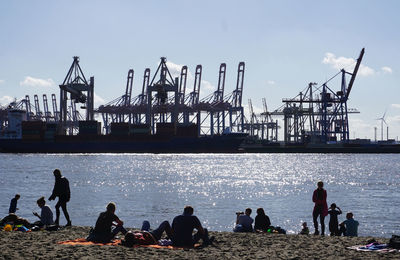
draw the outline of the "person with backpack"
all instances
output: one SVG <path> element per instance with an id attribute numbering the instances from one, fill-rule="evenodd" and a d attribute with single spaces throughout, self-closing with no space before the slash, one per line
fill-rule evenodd
<path id="1" fill-rule="evenodd" d="M 55 169 L 53 172 L 55 178 L 55 182 L 52 194 L 49 198 L 49 201 L 54 200 L 57 196 L 59 199 L 55 206 L 56 210 L 56 214 L 55 225 L 59 225 L 60 210 L 60 206 L 62 209 L 67 222 L 66 226 L 71 226 L 71 222 L 67 209 L 67 202 L 69 202 L 70 198 L 70 190 L 69 183 L 68 179 L 64 177 L 61 175 L 61 171 L 59 169 Z"/>

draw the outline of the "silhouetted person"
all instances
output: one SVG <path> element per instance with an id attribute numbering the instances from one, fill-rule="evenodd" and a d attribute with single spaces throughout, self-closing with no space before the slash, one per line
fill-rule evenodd
<path id="1" fill-rule="evenodd" d="M 158 244 L 163 245 L 163 243 L 172 243 L 172 240 L 164 241 L 160 241 L 163 233 L 165 232 L 170 240 L 173 236 L 172 229 L 168 221 L 163 221 L 157 229 L 150 231 L 150 225 L 149 221 L 144 221 L 142 226 L 141 231 L 129 231 L 125 234 L 125 238 L 122 242 L 122 246 L 123 245 L 130 247 L 137 244 L 140 245 L 156 245 Z"/>
<path id="2" fill-rule="evenodd" d="M 304 235 L 309 235 L 309 229 L 307 225 L 307 222 L 303 222 L 302 225 L 302 229 L 299 234 Z"/>
<path id="3" fill-rule="evenodd" d="M 338 215 L 342 214 L 342 212 L 340 208 L 335 205 L 337 204 L 333 203 L 332 203 L 329 210 L 328 211 L 329 216 L 330 214 L 329 228 L 330 234 L 331 236 L 335 236 L 339 235 L 339 231 L 338 226 L 339 226 L 338 219 Z"/>
<path id="4" fill-rule="evenodd" d="M 46 198 L 42 197 L 37 200 L 37 204 L 41 209 L 41 214 L 39 215 L 38 213 L 34 212 L 33 211 L 33 215 L 37 216 L 40 220 L 40 222 L 35 222 L 36 225 L 41 226 L 48 225 L 52 225 L 54 224 L 53 217 L 53 213 L 48 205 L 46 205 L 45 199 Z"/>
<path id="5" fill-rule="evenodd" d="M 9 213 L 16 213 L 16 210 L 18 210 L 17 205 L 17 201 L 19 200 L 20 196 L 19 194 L 16 194 L 14 198 L 12 199 L 11 200 L 9 208 Z"/>
<path id="6" fill-rule="evenodd" d="M 59 226 L 60 209 L 59 211 L 60 206 L 62 209 L 67 222 L 66 226 L 71 226 L 71 223 L 69 215 L 67 209 L 67 203 L 70 199 L 70 191 L 69 182 L 66 178 L 62 176 L 60 171 L 59 169 L 55 169 L 53 173 L 55 177 L 55 183 L 52 194 L 49 198 L 50 201 L 56 199 L 54 198 L 59 197 L 59 199 L 55 207 L 56 209 L 56 217 L 55 224 Z"/>
<path id="7" fill-rule="evenodd" d="M 176 246 L 181 246 L 192 247 L 201 239 L 203 240 L 203 244 L 206 245 L 210 244 L 212 242 L 213 238 L 210 240 L 208 237 L 208 230 L 203 228 L 198 218 L 193 215 L 194 209 L 190 206 L 186 206 L 182 215 L 176 216 L 173 221 L 172 226 L 173 237 L 172 238 L 173 244 Z M 198 232 L 194 235 L 192 235 L 194 228 Z"/>
<path id="8" fill-rule="evenodd" d="M 257 211 L 257 215 L 255 218 L 255 222 L 254 229 L 257 231 L 267 232 L 268 229 L 271 225 L 270 219 L 269 218 L 265 213 L 263 208 L 258 208 Z"/>
<path id="9" fill-rule="evenodd" d="M 125 235 L 128 231 L 123 227 L 123 223 L 115 214 L 116 206 L 114 202 L 110 202 L 107 206 L 105 212 L 100 213 L 95 226 L 94 230 L 89 234 L 88 241 L 101 242 L 105 243 L 111 241 L 118 232 L 122 232 Z M 114 230 L 111 226 L 115 226 Z"/>
<path id="10" fill-rule="evenodd" d="M 326 200 L 327 198 L 327 193 L 325 189 L 323 187 L 323 183 L 324 182 L 320 181 L 317 183 L 318 189 L 314 190 L 312 199 L 315 204 L 313 212 L 313 219 L 315 231 L 314 235 L 318 235 L 319 234 L 318 227 L 318 223 L 317 219 L 319 215 L 320 218 L 321 230 L 321 235 L 324 236 L 325 228 L 324 220 L 328 213 L 328 209 Z"/>
<path id="11" fill-rule="evenodd" d="M 10 214 L 3 218 L 0 222 L 0 226 L 6 225 L 7 223 L 11 223 L 14 225 L 22 225 L 28 228 L 30 228 L 31 225 L 29 221 L 23 218 L 19 217 L 15 214 L 14 213 L 10 213 Z"/>
<path id="12" fill-rule="evenodd" d="M 342 232 L 344 236 L 353 236 L 357 237 L 358 235 L 358 230 L 359 222 L 355 220 L 354 220 L 352 212 L 348 212 L 346 215 L 346 220 L 341 223 L 340 222 L 340 227 L 339 236 Z"/>
<path id="13" fill-rule="evenodd" d="M 253 229 L 252 224 L 254 221 L 250 216 L 252 212 L 253 211 L 249 208 L 247 208 L 244 213 L 242 212 L 237 212 L 236 214 L 237 216 L 236 221 L 236 225 L 233 231 L 236 232 L 253 232 Z"/>

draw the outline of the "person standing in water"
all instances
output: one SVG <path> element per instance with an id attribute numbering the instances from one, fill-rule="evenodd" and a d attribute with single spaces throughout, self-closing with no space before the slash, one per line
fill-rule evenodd
<path id="1" fill-rule="evenodd" d="M 59 210 L 60 206 L 62 209 L 67 222 L 66 226 L 71 226 L 71 222 L 67 209 L 67 202 L 69 202 L 70 198 L 70 190 L 69 183 L 68 179 L 64 177 L 61 175 L 61 171 L 59 169 L 55 169 L 53 172 L 55 179 L 55 183 L 52 194 L 49 198 L 49 201 L 53 200 L 57 197 L 59 197 L 59 199 L 55 207 L 56 209 L 56 217 L 55 224 L 59 226 L 60 208 Z"/>
<path id="2" fill-rule="evenodd" d="M 318 181 L 317 186 L 318 186 L 316 190 L 314 190 L 312 200 L 315 204 L 313 211 L 313 221 L 315 230 L 314 235 L 319 235 L 317 218 L 320 217 L 321 231 L 321 235 L 324 236 L 325 234 L 325 226 L 324 222 L 325 216 L 329 215 L 328 214 L 327 197 L 327 193 L 323 186 L 324 185 L 322 181 Z"/>

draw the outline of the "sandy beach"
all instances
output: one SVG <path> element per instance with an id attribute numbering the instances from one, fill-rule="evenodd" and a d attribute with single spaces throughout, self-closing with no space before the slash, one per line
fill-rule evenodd
<path id="1" fill-rule="evenodd" d="M 180 250 L 148 248 L 141 247 L 137 248 L 129 248 L 121 246 L 101 246 L 93 245 L 89 246 L 77 245 L 73 246 L 56 244 L 57 242 L 86 237 L 90 228 L 74 226 L 57 231 L 42 231 L 25 233 L 16 231 L 8 232 L 0 231 L 0 252 L 2 259 L 122 259 L 400 259 L 400 253 L 359 252 L 345 247 L 357 245 L 365 245 L 369 240 L 374 239 L 382 243 L 386 243 L 390 240 L 386 238 L 360 237 L 330 237 L 295 235 L 268 234 L 221 232 L 209 232 L 215 237 L 216 241 L 213 245 L 203 248 Z"/>

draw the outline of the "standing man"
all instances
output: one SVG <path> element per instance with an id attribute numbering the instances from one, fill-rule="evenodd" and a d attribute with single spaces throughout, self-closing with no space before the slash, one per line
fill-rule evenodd
<path id="1" fill-rule="evenodd" d="M 59 197 L 59 199 L 55 207 L 56 209 L 56 217 L 55 224 L 59 226 L 60 209 L 59 211 L 60 206 L 62 209 L 67 222 L 66 226 L 71 226 L 71 223 L 67 209 L 67 203 L 70 199 L 70 191 L 69 182 L 66 178 L 62 176 L 60 170 L 56 168 L 53 172 L 53 173 L 55 177 L 55 183 L 52 194 L 49 198 L 50 201 L 53 200 L 57 197 Z"/>

